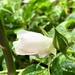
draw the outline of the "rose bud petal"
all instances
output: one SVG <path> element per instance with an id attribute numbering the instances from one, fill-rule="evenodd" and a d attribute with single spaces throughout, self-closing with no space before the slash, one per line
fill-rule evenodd
<path id="1" fill-rule="evenodd" d="M 23 30 L 20 31 L 20 33 L 19 31 L 17 35 L 18 41 L 14 41 L 13 44 L 15 48 L 17 54 L 20 55 L 36 55 L 40 57 L 41 58 L 45 57 L 49 55 L 51 53 L 55 55 L 56 53 L 56 49 L 54 47 L 52 41 L 53 43 L 53 39 L 45 36 L 39 33 L 29 31 Z"/>

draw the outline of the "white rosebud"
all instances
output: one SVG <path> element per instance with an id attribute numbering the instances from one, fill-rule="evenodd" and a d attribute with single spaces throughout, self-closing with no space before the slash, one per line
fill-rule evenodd
<path id="1" fill-rule="evenodd" d="M 56 54 L 56 50 L 53 45 L 53 43 L 52 45 L 53 39 L 45 36 L 39 33 L 29 31 L 23 30 L 20 31 L 20 33 L 19 31 L 17 35 L 18 41 L 14 41 L 13 44 L 15 48 L 17 54 L 20 55 L 36 55 L 40 57 L 41 58 L 42 58 L 49 55 L 51 53 L 55 55 Z"/>

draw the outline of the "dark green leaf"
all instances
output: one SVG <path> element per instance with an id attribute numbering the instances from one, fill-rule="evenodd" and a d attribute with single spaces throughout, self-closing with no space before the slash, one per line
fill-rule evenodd
<path id="1" fill-rule="evenodd" d="M 64 55 L 66 53 L 67 45 L 68 47 L 68 42 L 66 38 L 55 29 L 55 34 L 53 42 L 54 46 L 57 50 L 60 50 Z"/>

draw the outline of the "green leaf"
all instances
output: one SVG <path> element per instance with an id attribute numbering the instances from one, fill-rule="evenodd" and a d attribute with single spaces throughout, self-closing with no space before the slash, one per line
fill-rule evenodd
<path id="1" fill-rule="evenodd" d="M 75 75 L 75 73 L 70 72 L 66 71 L 63 71 L 63 75 Z"/>
<path id="2" fill-rule="evenodd" d="M 52 75 L 63 75 L 63 71 L 59 63 L 59 58 L 56 58 L 53 63 L 52 68 Z"/>
<path id="3" fill-rule="evenodd" d="M 10 10 L 3 8 L 1 8 L 2 10 L 11 14 L 13 14 Z"/>
<path id="4" fill-rule="evenodd" d="M 75 62 L 72 61 L 67 59 L 64 55 L 62 55 L 58 57 L 53 61 L 52 70 L 52 75 L 75 75 Z"/>
<path id="5" fill-rule="evenodd" d="M 65 26 L 67 29 L 74 29 L 75 27 L 75 20 L 73 19 L 69 19 L 71 20 L 68 20 Z"/>
<path id="6" fill-rule="evenodd" d="M 45 70 L 43 69 L 45 68 L 43 68 L 40 66 L 36 67 L 38 66 L 33 64 L 29 66 L 28 67 L 18 74 L 19 75 L 35 75 L 40 73 Z"/>
<path id="7" fill-rule="evenodd" d="M 64 54 L 66 54 L 66 50 L 68 45 L 68 42 L 66 38 L 55 29 L 55 34 L 53 42 L 54 47 L 58 50 L 59 50 Z"/>
<path id="8" fill-rule="evenodd" d="M 68 59 L 64 56 L 63 55 L 59 57 L 60 63 L 61 66 L 63 70 L 75 73 L 75 62 L 73 62 L 73 61 Z"/>
<path id="9" fill-rule="evenodd" d="M 75 12 L 72 13 L 68 15 L 70 16 L 66 17 L 65 21 L 66 20 L 74 19 L 75 21 Z"/>

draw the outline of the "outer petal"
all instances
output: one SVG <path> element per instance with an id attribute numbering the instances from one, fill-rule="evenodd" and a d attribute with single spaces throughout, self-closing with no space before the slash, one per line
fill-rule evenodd
<path id="1" fill-rule="evenodd" d="M 36 54 L 33 50 L 33 52 L 28 49 L 29 48 L 31 47 L 27 46 L 27 42 L 26 44 L 25 41 L 19 39 L 18 41 L 14 41 L 13 44 L 15 48 L 17 54 L 20 55 L 36 55 L 37 53 Z"/>
<path id="2" fill-rule="evenodd" d="M 48 44 L 46 47 L 48 46 L 48 49 L 44 49 L 43 51 L 38 53 L 38 54 L 40 58 L 48 56 L 51 53 L 55 55 L 56 55 L 56 49 L 54 47 L 52 42 L 53 42 L 53 39 L 52 38 L 49 38 L 49 40 L 48 41 L 44 41 L 47 42 Z M 49 46 L 48 45 L 49 45 Z"/>
<path id="3" fill-rule="evenodd" d="M 25 40 L 29 39 L 29 42 L 31 40 L 32 41 L 36 41 L 40 40 L 44 37 L 47 37 L 42 35 L 42 34 L 34 32 L 23 30 L 22 30 L 17 34 L 17 38 L 23 39 L 27 39 Z"/>
<path id="4" fill-rule="evenodd" d="M 54 46 L 53 48 L 52 40 L 54 39 L 50 38 L 47 38 L 49 37 L 43 36 L 43 35 L 39 33 L 33 32 L 23 30 L 21 31 L 17 34 L 17 38 L 19 38 L 19 40 L 14 42 L 13 43 L 14 46 L 16 50 L 16 53 L 20 55 L 38 55 L 40 57 L 44 57 L 50 54 L 51 53 L 55 54 L 56 52 Z"/>

